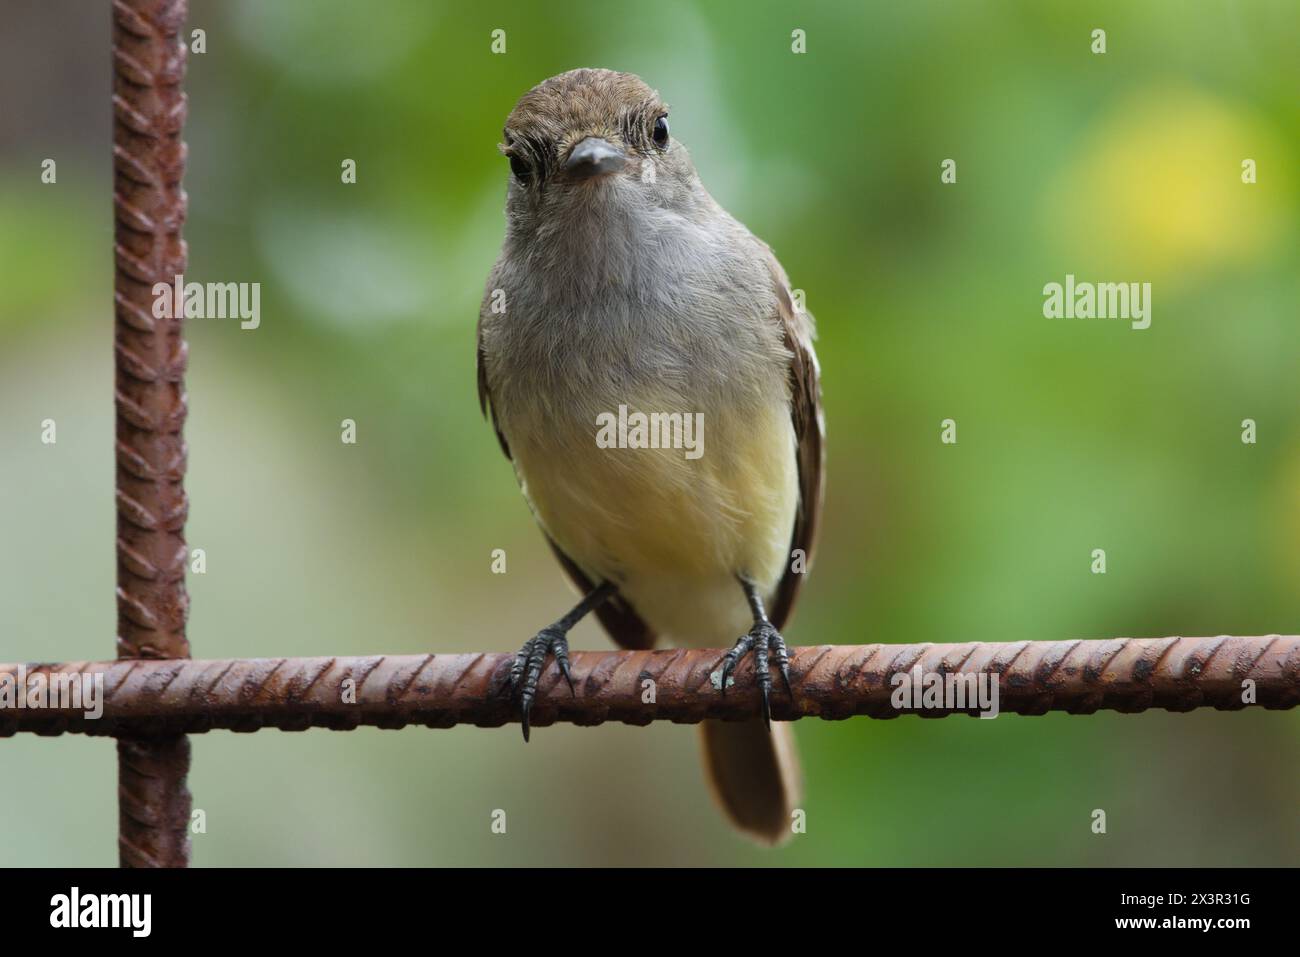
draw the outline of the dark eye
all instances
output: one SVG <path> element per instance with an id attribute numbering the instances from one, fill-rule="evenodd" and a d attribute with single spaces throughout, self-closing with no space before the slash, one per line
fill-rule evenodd
<path id="1" fill-rule="evenodd" d="M 652 134 L 654 142 L 659 148 L 666 148 L 669 138 L 669 127 L 666 116 L 661 116 L 656 119 Z"/>
<path id="2" fill-rule="evenodd" d="M 527 161 L 518 155 L 511 154 L 509 158 L 509 162 L 512 173 L 521 183 L 526 184 L 530 179 L 532 172 L 531 167 Z"/>

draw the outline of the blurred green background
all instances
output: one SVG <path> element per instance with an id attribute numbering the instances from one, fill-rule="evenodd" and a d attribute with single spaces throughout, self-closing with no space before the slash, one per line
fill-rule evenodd
<path id="1" fill-rule="evenodd" d="M 476 3 L 193 0 L 189 26 L 206 30 L 207 53 L 189 57 L 189 279 L 262 283 L 262 328 L 191 321 L 189 543 L 207 550 L 208 573 L 190 578 L 192 647 L 199 657 L 512 650 L 572 601 L 474 399 L 473 335 L 483 282 L 501 243 L 506 164 L 494 149 L 513 101 L 542 78 L 581 65 L 638 72 L 673 105 L 672 126 L 718 201 L 772 245 L 819 320 L 830 457 L 824 540 L 789 636 L 795 644 L 1295 633 L 1300 575 L 1300 259 L 1297 255 L 1300 20 L 1294 2 L 986 3 Z M 690 727 L 543 728 L 525 748 L 516 728 L 198 735 L 190 784 L 208 829 L 194 838 L 195 864 L 1296 864 L 1300 859 L 1300 714 L 1257 712 L 798 723 L 807 780 L 808 832 L 777 853 L 754 849 L 728 832 L 706 794 Z M 109 20 L 106 3 L 8 0 L 0 47 L 0 661 L 104 658 L 114 653 Z M 115 757 L 109 741 L 25 736 L 0 741 L 0 863 L 115 865 Z M 1043 318 L 1042 286 L 1065 277 L 1153 283 L 1153 325 Z M 576 647 L 607 647 L 594 625 L 581 626 Z M 958 421 L 958 445 L 939 443 L 940 420 Z M 358 445 L 339 443 L 342 418 L 358 421 Z M 939 184 L 942 159 L 957 159 L 958 184 Z M 507 549 L 509 574 L 490 574 L 492 549 Z M 1107 549 L 1108 574 L 1090 574 L 1091 549 Z M 358 184 L 340 184 L 342 159 L 358 161 Z M 57 446 L 39 442 L 43 418 L 57 420 Z M 1240 442 L 1242 419 L 1258 421 L 1258 445 Z M 1108 834 L 1090 833 L 1092 809 L 1108 811 Z M 507 30 L 507 54 L 490 54 L 490 31 Z M 1258 185 L 1240 183 L 1245 157 L 1258 161 Z M 57 185 L 39 182 L 45 157 L 57 159 Z M 1089 51 L 1095 27 L 1107 29 L 1108 53 Z M 807 54 L 790 53 L 792 29 L 806 30 Z M 508 834 L 489 831 L 496 808 L 508 812 Z"/>

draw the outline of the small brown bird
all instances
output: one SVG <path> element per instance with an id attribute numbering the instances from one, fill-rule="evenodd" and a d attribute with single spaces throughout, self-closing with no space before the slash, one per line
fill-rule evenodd
<path id="1" fill-rule="evenodd" d="M 740 829 L 768 843 L 788 837 L 800 787 L 798 763 L 788 725 L 770 726 L 771 662 L 788 682 L 788 655 L 782 633 L 813 551 L 823 487 L 823 424 L 811 316 L 795 306 L 786 274 L 767 247 L 717 204 L 702 185 L 684 146 L 669 134 L 667 106 L 637 76 L 585 68 L 548 79 L 524 95 L 506 121 L 502 150 L 510 163 L 506 238 L 487 284 L 478 330 L 478 394 L 530 505 L 563 568 L 585 597 L 574 609 L 524 644 L 510 673 L 528 739 L 528 717 L 547 656 L 552 654 L 572 690 L 566 633 L 590 611 L 623 648 L 652 648 L 657 638 L 697 648 L 736 643 L 721 662 L 721 693 L 740 658 L 753 651 L 764 720 L 702 724 L 706 765 L 723 808 Z"/>

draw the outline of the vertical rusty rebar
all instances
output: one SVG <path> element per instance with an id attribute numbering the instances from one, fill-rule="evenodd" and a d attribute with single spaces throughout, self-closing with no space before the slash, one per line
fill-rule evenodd
<path id="1" fill-rule="evenodd" d="M 183 487 L 187 451 L 182 432 L 188 406 L 183 379 L 187 361 L 179 301 L 174 303 L 170 318 L 155 318 L 155 283 L 171 284 L 186 266 L 186 248 L 181 236 L 187 201 L 181 183 L 187 152 L 181 138 L 187 101 L 182 88 L 186 52 L 180 35 L 188 0 L 113 0 L 113 108 L 115 303 L 115 359 L 118 657 L 188 657 L 184 525 L 188 506 Z M 185 867 L 190 857 L 189 825 L 191 797 L 185 784 L 191 756 L 188 738 L 179 735 L 145 739 L 119 739 L 119 858 L 123 867 Z"/>

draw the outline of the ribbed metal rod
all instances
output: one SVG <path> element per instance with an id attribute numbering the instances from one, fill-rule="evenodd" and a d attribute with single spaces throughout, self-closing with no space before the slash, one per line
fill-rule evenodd
<path id="1" fill-rule="evenodd" d="M 179 309 L 168 319 L 154 315 L 155 284 L 172 284 L 186 266 L 186 247 L 181 235 L 187 201 L 181 185 L 187 151 L 181 137 L 187 106 L 182 86 L 186 52 L 180 33 L 186 14 L 187 0 L 116 0 L 112 3 L 114 224 L 114 352 L 115 362 L 118 654 L 125 658 L 188 658 L 184 525 L 188 506 L 183 486 L 187 454 L 182 432 L 187 406 L 184 378 L 187 356 Z M 123 867 L 184 867 L 189 862 L 191 798 L 186 785 L 191 749 L 184 736 L 118 741 L 119 859 Z"/>
<path id="2" fill-rule="evenodd" d="M 1300 636 L 1236 637 L 1214 637 L 999 643 L 827 646 L 793 649 L 790 698 L 777 679 L 771 708 L 775 719 L 922 716 L 979 712 L 979 707 L 901 711 L 892 704 L 896 674 L 997 675 L 1000 711 L 1034 716 L 1056 710 L 1085 715 L 1100 710 L 1139 712 L 1152 707 L 1181 712 L 1203 706 L 1233 711 L 1251 706 L 1282 710 L 1300 705 Z M 225 660 L 131 660 L 0 666 L 0 693 L 34 674 L 103 674 L 103 715 L 96 720 L 70 709 L 0 707 L 0 736 L 18 732 L 154 735 L 230 730 L 380 727 L 477 725 L 494 728 L 520 718 L 505 688 L 512 654 L 448 654 L 436 655 Z M 570 657 L 577 694 L 573 697 L 552 661 L 543 674 L 531 722 L 537 727 L 563 721 L 588 726 L 611 720 L 640 725 L 660 719 L 689 724 L 708 718 L 739 719 L 758 715 L 758 698 L 751 659 L 744 661 L 725 697 L 712 679 L 723 650 L 665 650 L 649 652 L 574 652 Z"/>

